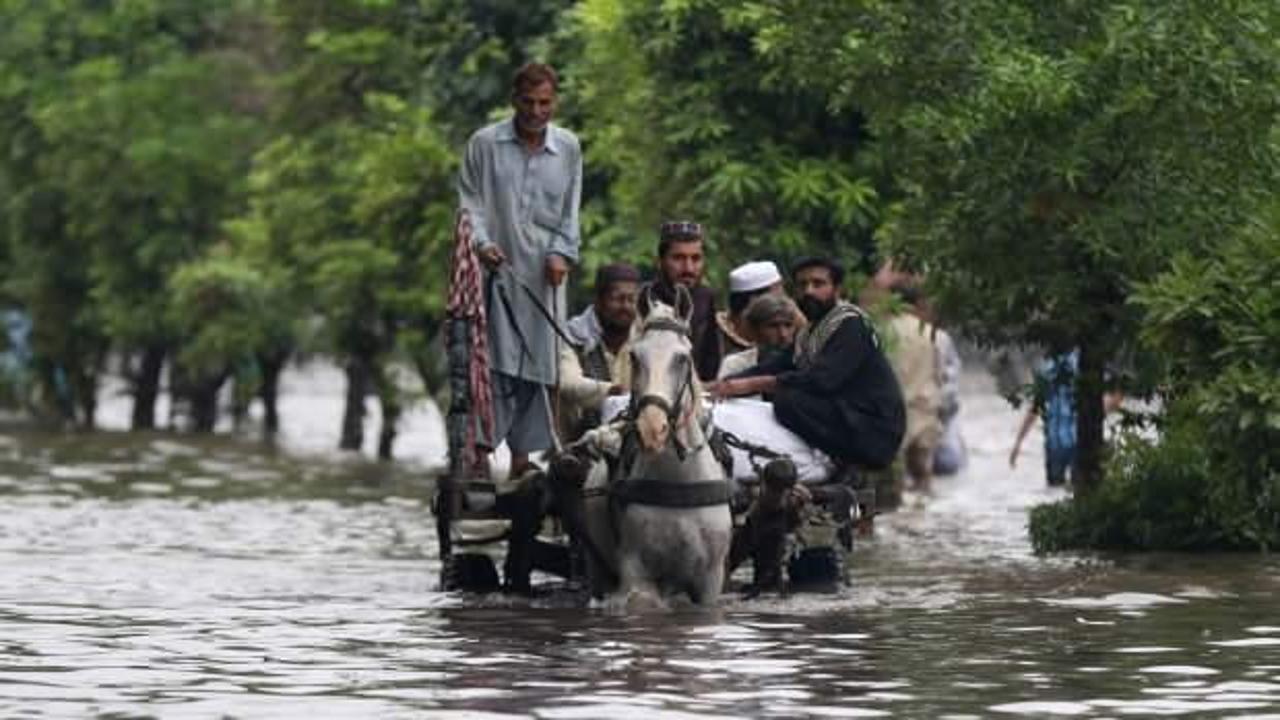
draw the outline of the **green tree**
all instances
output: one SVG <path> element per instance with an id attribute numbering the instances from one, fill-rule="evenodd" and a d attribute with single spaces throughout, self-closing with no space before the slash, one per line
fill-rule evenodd
<path id="1" fill-rule="evenodd" d="M 1271 140 L 1280 99 L 1280 58 L 1275 43 L 1280 7 L 1265 0 L 1165 2 L 1138 0 L 1079 3 L 978 0 L 962 3 L 764 0 L 738 3 L 756 52 L 793 83 L 825 93 L 833 107 L 865 111 L 883 163 L 892 166 L 901 200 L 880 238 L 888 251 L 925 269 L 939 309 L 962 332 L 987 343 L 1034 343 L 1053 349 L 1080 348 L 1077 483 L 1086 489 L 1097 483 L 1102 465 L 1102 395 L 1104 367 L 1120 357 L 1143 354 L 1136 341 L 1147 313 L 1129 301 L 1135 284 L 1159 276 L 1175 252 L 1204 253 L 1246 221 L 1276 188 L 1277 148 Z"/>
<path id="2" fill-rule="evenodd" d="M 6 212 L 14 263 L 24 269 L 14 282 L 21 300 L 35 316 L 41 362 L 69 375 L 83 423 L 91 425 L 98 369 L 111 341 L 126 356 L 138 355 L 141 364 L 131 375 L 135 391 L 134 427 L 152 427 L 161 368 L 175 341 L 165 289 L 169 273 L 218 237 L 220 219 L 233 208 L 257 137 L 254 57 L 236 44 L 252 5 L 239 1 L 205 8 L 190 4 L 63 2 L 41 3 L 6 1 L 0 76 L 7 78 L 5 103 L 12 114 L 4 131 L 13 146 L 21 148 L 5 165 L 6 184 L 18 189 Z"/>
<path id="3" fill-rule="evenodd" d="M 776 71 L 754 47 L 749 3 L 696 0 L 675 3 L 656 0 L 583 0 L 574 12 L 572 39 L 580 56 L 569 71 L 568 108 L 578 110 L 590 177 L 587 196 L 596 200 L 584 214 L 589 265 L 623 258 L 651 264 L 657 224 L 673 215 L 696 218 L 708 226 L 708 253 L 713 276 L 741 261 L 763 257 L 782 259 L 819 249 L 861 260 L 868 254 L 885 178 L 862 151 L 866 140 L 863 118 L 855 107 L 832 108 L 827 90 L 798 85 Z"/>
<path id="4" fill-rule="evenodd" d="M 417 3 L 362 0 L 328 3 L 319 11 L 313 3 L 282 0 L 274 5 L 274 20 L 288 68 L 281 78 L 277 125 L 282 133 L 258 156 L 251 181 L 253 198 L 249 221 L 264 235 L 271 262 L 292 268 L 306 307 L 323 321 L 322 341 L 345 367 L 348 387 L 340 447 L 356 451 L 363 443 L 364 396 L 374 391 L 381 402 L 383 421 L 378 455 L 390 457 L 397 419 L 404 401 L 390 376 L 391 364 L 405 343 L 420 351 L 442 308 L 450 221 L 455 198 L 452 182 L 455 160 L 429 110 L 411 99 L 422 96 L 419 80 L 424 49 L 415 44 L 423 30 Z M 411 359 L 417 367 L 430 365 L 421 357 Z"/>

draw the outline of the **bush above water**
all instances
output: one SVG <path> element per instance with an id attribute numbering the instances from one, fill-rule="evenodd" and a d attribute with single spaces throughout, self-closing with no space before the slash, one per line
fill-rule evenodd
<path id="1" fill-rule="evenodd" d="M 1165 359 L 1166 405 L 1161 437 L 1155 441 L 1122 439 L 1109 465 L 1105 481 L 1093 491 L 1032 511 L 1032 541 L 1039 552 L 1069 549 L 1270 549 L 1280 544 L 1280 208 L 1276 207 L 1269 218 L 1224 243 L 1211 258 L 1176 257 L 1169 272 L 1139 289 L 1137 302 L 1148 314 L 1143 343 Z"/>
<path id="2" fill-rule="evenodd" d="M 1034 508 L 1029 521 L 1032 541 L 1037 553 L 1078 549 L 1121 550 L 1263 550 L 1280 546 L 1280 476 L 1273 471 L 1262 477 L 1248 471 L 1249 461 L 1239 461 L 1207 444 L 1207 440 L 1190 419 L 1171 423 L 1166 435 L 1156 442 L 1130 435 L 1121 441 L 1109 464 L 1105 481 L 1093 492 Z"/>

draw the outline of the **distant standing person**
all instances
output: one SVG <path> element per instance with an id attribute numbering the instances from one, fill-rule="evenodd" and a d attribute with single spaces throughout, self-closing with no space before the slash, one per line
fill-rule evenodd
<path id="1" fill-rule="evenodd" d="M 530 291 L 545 307 L 563 316 L 565 281 L 579 254 L 579 209 L 582 181 L 582 153 L 577 136 L 551 122 L 557 106 L 558 75 L 550 65 L 529 62 L 515 74 L 512 85 L 513 117 L 480 129 L 469 139 L 458 182 L 460 205 L 471 217 L 476 254 L 486 268 L 486 297 L 494 410 L 494 433 L 484 443 L 490 451 L 506 440 L 512 455 L 511 477 L 519 477 L 530 465 L 529 454 L 552 447 L 552 420 L 545 394 L 547 386 L 555 384 L 557 363 L 554 330 L 527 295 Z"/>
<path id="2" fill-rule="evenodd" d="M 904 303 L 903 309 L 887 320 L 894 340 L 889 357 L 903 394 L 907 411 L 906 433 L 900 452 L 913 489 L 927 492 L 931 489 L 934 457 L 942 432 L 940 413 L 941 394 L 934 329 L 918 308 L 922 303 L 918 286 L 899 284 L 890 288 Z"/>
<path id="3" fill-rule="evenodd" d="M 1035 372 L 1035 399 L 1025 415 L 1010 454 L 1009 462 L 1011 467 L 1015 467 L 1023 442 L 1038 416 L 1043 419 L 1046 478 L 1049 485 L 1056 486 L 1065 484 L 1074 466 L 1077 439 L 1075 385 L 1078 372 L 1078 351 L 1072 351 L 1047 358 L 1040 363 Z M 1104 397 L 1104 412 L 1110 412 L 1120 406 L 1122 395 L 1110 391 Z"/>

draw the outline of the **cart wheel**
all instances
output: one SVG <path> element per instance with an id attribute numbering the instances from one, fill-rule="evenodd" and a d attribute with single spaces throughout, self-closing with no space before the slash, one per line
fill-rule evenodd
<path id="1" fill-rule="evenodd" d="M 457 591 L 481 593 L 497 592 L 501 584 L 495 565 L 489 556 L 476 553 L 463 553 L 454 555 L 444 561 L 442 572 L 442 589 L 446 591 Z"/>

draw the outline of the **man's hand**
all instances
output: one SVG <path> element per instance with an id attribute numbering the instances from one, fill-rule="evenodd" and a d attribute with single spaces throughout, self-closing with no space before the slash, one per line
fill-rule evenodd
<path id="1" fill-rule="evenodd" d="M 477 251 L 477 255 L 482 263 L 490 270 L 495 270 L 506 260 L 505 255 L 499 246 L 493 244 L 482 247 Z"/>
<path id="2" fill-rule="evenodd" d="M 563 256 L 556 254 L 548 254 L 545 266 L 547 282 L 554 287 L 561 285 L 567 276 L 570 268 L 568 260 Z"/>
<path id="3" fill-rule="evenodd" d="M 752 377 L 726 379 L 711 383 L 707 388 L 713 397 L 720 398 L 738 397 L 760 393 L 771 392 L 776 384 L 774 376 L 754 376 Z"/>

